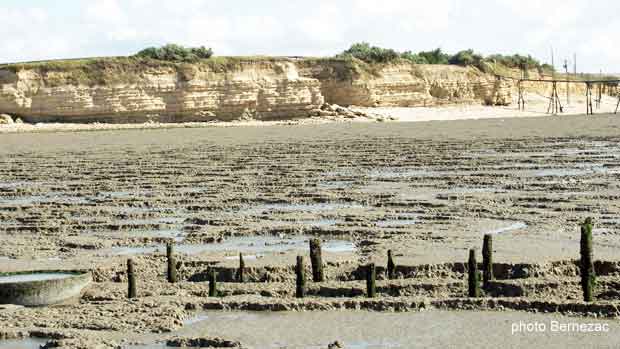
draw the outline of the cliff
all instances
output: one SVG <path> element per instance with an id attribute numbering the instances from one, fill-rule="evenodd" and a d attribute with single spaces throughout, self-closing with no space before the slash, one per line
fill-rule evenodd
<path id="1" fill-rule="evenodd" d="M 147 61 L 131 58 L 116 58 L 48 63 L 0 66 L 0 112 L 15 115 L 29 122 L 59 121 L 64 122 L 141 122 L 148 121 L 175 122 L 225 120 L 252 118 L 259 120 L 272 120 L 305 117 L 319 114 L 318 110 L 325 102 L 347 106 L 433 106 L 449 104 L 511 104 L 511 86 L 473 68 L 438 65 L 417 65 L 404 63 L 381 65 L 370 65 L 357 61 L 330 59 L 236 58 L 216 57 L 196 64 Z"/>

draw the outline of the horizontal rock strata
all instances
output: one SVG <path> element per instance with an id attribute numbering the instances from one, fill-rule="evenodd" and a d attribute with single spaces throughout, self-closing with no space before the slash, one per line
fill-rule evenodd
<path id="1" fill-rule="evenodd" d="M 153 121 L 160 122 L 224 121 L 238 119 L 277 120 L 321 116 L 324 102 L 346 106 L 435 106 L 449 104 L 479 104 L 504 105 L 512 103 L 511 86 L 473 68 L 437 65 L 393 64 L 373 67 L 374 71 L 361 71 L 338 60 L 296 60 L 284 59 L 247 60 L 226 68 L 214 68 L 203 64 L 134 66 L 130 72 L 125 72 L 126 67 L 117 67 L 85 68 L 80 66 L 71 70 L 37 66 L 16 69 L 0 68 L 0 112 L 19 117 L 28 122 L 95 122 L 124 123 Z M 98 80 L 90 75 L 102 76 Z"/>

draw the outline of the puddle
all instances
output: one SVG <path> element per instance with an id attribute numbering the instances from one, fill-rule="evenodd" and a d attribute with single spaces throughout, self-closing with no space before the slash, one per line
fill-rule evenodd
<path id="1" fill-rule="evenodd" d="M 34 196 L 16 197 L 17 198 L 2 199 L 1 198 L 0 203 L 12 205 L 30 205 L 35 204 L 41 202 L 46 198 L 45 196 L 37 195 L 32 195 Z"/>
<path id="2" fill-rule="evenodd" d="M 376 226 L 379 227 L 394 227 L 412 225 L 417 224 L 418 222 L 414 220 L 402 219 L 390 219 L 388 220 L 384 220 L 376 222 Z"/>
<path id="3" fill-rule="evenodd" d="M 34 195 L 22 196 L 7 198 L 0 199 L 0 203 L 10 204 L 11 205 L 29 205 L 41 203 L 46 203 L 81 204 L 86 204 L 90 202 L 89 200 L 84 197 L 79 197 L 70 195 L 66 195 L 65 193 L 56 192 L 52 192 L 45 195 Z"/>
<path id="4" fill-rule="evenodd" d="M 616 168 L 612 169 L 601 165 L 595 165 L 591 166 L 579 166 L 571 168 L 554 168 L 538 170 L 525 171 L 525 175 L 535 177 L 544 177 L 555 176 L 559 177 L 576 176 L 582 176 L 596 174 L 612 174 L 619 173 L 620 170 Z"/>
<path id="5" fill-rule="evenodd" d="M 365 349 L 396 348 L 420 347 L 476 347 L 475 345 L 463 345 L 463 343 L 475 343 L 478 338 L 485 338 L 484 344 L 478 347 L 489 347 L 488 343 L 501 343 L 505 347 L 521 347 L 524 339 L 533 347 L 594 347 L 603 346 L 616 347 L 620 341 L 614 334 L 619 330 L 620 324 L 613 320 L 598 320 L 609 325 L 609 331 L 601 332 L 594 336 L 590 333 L 582 332 L 567 333 L 560 331 L 526 332 L 514 332 L 512 324 L 527 321 L 546 324 L 548 330 L 552 320 L 561 323 L 587 323 L 591 320 L 552 314 L 537 314 L 509 311 L 453 311 L 431 310 L 419 312 L 382 312 L 342 310 L 333 312 L 308 311 L 296 312 L 266 312 L 236 311 L 232 312 L 212 311 L 198 313 L 202 320 L 188 324 L 172 334 L 176 337 L 195 338 L 207 335 L 241 342 L 244 347 L 259 348 L 300 348 L 324 349 L 336 340 L 345 348 Z M 163 343 L 133 348 L 167 348 Z M 151 342 L 161 341 L 161 337 L 153 336 Z"/>
<path id="6" fill-rule="evenodd" d="M 65 273 L 32 273 L 30 274 L 20 274 L 8 275 L 4 276 L 0 275 L 0 284 L 6 283 L 23 282 L 39 281 L 48 280 L 62 279 L 71 277 L 77 274 Z"/>
<path id="7" fill-rule="evenodd" d="M 268 204 L 260 205 L 241 210 L 240 214 L 253 215 L 265 213 L 272 211 L 289 212 L 320 212 L 347 209 L 352 209 L 363 208 L 363 206 L 358 204 L 336 203 L 317 203 L 313 204 Z"/>
<path id="8" fill-rule="evenodd" d="M 324 181 L 326 182 L 321 182 L 317 184 L 317 187 L 323 189 L 343 189 L 348 188 L 352 186 L 354 182 L 350 181 Z"/>
<path id="9" fill-rule="evenodd" d="M 180 242 L 184 240 L 186 235 L 184 231 L 177 229 L 162 229 L 160 230 L 132 230 L 131 233 L 132 236 L 136 236 L 156 238 L 171 238 L 176 242 Z"/>
<path id="10" fill-rule="evenodd" d="M 222 243 L 199 244 L 180 244 L 175 246 L 175 250 L 180 253 L 191 254 L 197 254 L 210 251 L 221 252 L 231 252 L 242 253 L 258 257 L 265 253 L 277 253 L 292 250 L 304 250 L 308 249 L 308 241 L 310 237 L 306 236 L 277 237 L 267 236 L 252 236 L 248 237 L 233 237 L 223 241 Z M 165 253 L 165 245 L 161 245 L 140 247 L 115 247 L 111 249 L 110 254 L 115 255 L 129 255 L 159 253 Z M 352 242 L 343 240 L 324 240 L 322 245 L 325 252 L 337 253 L 354 252 L 356 247 Z"/>
<path id="11" fill-rule="evenodd" d="M 264 255 L 260 254 L 246 255 L 244 254 L 243 256 L 244 260 L 251 260 L 264 257 Z M 238 260 L 239 258 L 240 257 L 236 255 L 234 256 L 226 256 L 225 259 L 228 260 Z"/>
<path id="12" fill-rule="evenodd" d="M 440 175 L 441 173 L 437 171 L 418 169 L 403 169 L 386 168 L 382 169 L 375 169 L 368 172 L 368 176 L 373 179 L 379 179 L 384 178 L 388 179 L 393 178 L 418 177 L 427 177 Z"/>
<path id="13" fill-rule="evenodd" d="M 184 222 L 186 218 L 174 217 L 162 217 L 158 218 L 154 218 L 132 219 L 127 219 L 119 220 L 115 221 L 116 224 L 129 225 L 138 225 L 161 224 L 180 224 Z"/>
<path id="14" fill-rule="evenodd" d="M 327 226 L 335 226 L 338 222 L 338 220 L 332 219 L 320 219 L 318 220 L 306 220 L 298 221 L 299 223 L 310 226 L 322 227 Z"/>
<path id="15" fill-rule="evenodd" d="M 39 349 L 47 343 L 47 340 L 43 339 L 35 338 L 24 338 L 26 339 L 4 340 L 0 340 L 0 349 Z"/>
<path id="16" fill-rule="evenodd" d="M 523 229 L 527 227 L 527 224 L 523 222 L 516 222 L 508 226 L 488 231 L 483 234 L 499 234 L 515 230 Z"/>

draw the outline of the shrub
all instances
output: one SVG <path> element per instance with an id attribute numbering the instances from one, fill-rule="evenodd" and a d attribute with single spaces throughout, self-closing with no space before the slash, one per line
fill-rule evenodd
<path id="1" fill-rule="evenodd" d="M 136 57 L 147 58 L 166 61 L 181 62 L 194 62 L 203 59 L 209 59 L 213 54 L 212 48 L 206 48 L 203 46 L 195 48 L 187 48 L 180 45 L 172 44 L 168 44 L 159 48 L 155 47 L 150 47 L 140 51 L 135 55 Z"/>
<path id="2" fill-rule="evenodd" d="M 365 42 L 353 44 L 349 49 L 345 50 L 342 54 L 338 55 L 340 57 L 347 56 L 351 56 L 366 62 L 369 63 L 386 63 L 391 62 L 399 58 L 399 54 L 395 50 L 391 49 L 386 49 L 375 46 L 371 46 Z"/>
<path id="3" fill-rule="evenodd" d="M 477 54 L 471 49 L 467 50 L 464 50 L 457 53 L 449 58 L 449 64 L 465 66 L 469 66 L 471 65 L 476 66 L 480 66 L 484 59 L 481 55 Z"/>
<path id="4" fill-rule="evenodd" d="M 494 54 L 496 55 L 491 55 L 486 58 L 487 61 L 499 63 L 509 68 L 528 69 L 534 68 L 539 69 L 541 68 L 541 63 L 529 55 L 525 56 L 517 54 L 512 55 L 508 55 Z"/>
<path id="5" fill-rule="evenodd" d="M 407 51 L 400 53 L 392 49 L 388 49 L 372 46 L 366 42 L 352 44 L 350 48 L 335 57 L 347 59 L 355 58 L 363 61 L 367 63 L 388 63 L 400 59 L 416 64 L 446 64 L 465 66 L 473 66 L 484 72 L 490 72 L 492 69 L 492 64 L 497 63 L 508 68 L 519 69 L 538 69 L 539 71 L 552 72 L 554 68 L 547 64 L 542 64 L 530 55 L 518 55 L 520 54 L 506 55 L 496 54 L 485 57 L 483 55 L 476 53 L 471 49 L 460 51 L 453 55 L 443 52 L 441 48 L 429 51 L 422 51 L 418 53 Z"/>
<path id="6" fill-rule="evenodd" d="M 415 64 L 428 64 L 427 60 L 422 56 L 418 54 L 414 53 L 410 51 L 406 51 L 401 54 L 401 58 Z"/>
<path id="7" fill-rule="evenodd" d="M 423 51 L 418 54 L 426 60 L 428 64 L 449 64 L 449 60 L 450 56 L 442 51 L 440 47 L 436 49 L 431 51 Z"/>
<path id="8" fill-rule="evenodd" d="M 545 63 L 544 64 L 543 63 L 539 69 L 539 72 L 542 73 L 551 73 L 555 72 L 555 68 L 552 65 Z"/>

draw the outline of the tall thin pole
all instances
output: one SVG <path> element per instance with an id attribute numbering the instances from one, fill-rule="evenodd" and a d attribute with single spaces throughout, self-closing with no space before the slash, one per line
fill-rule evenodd
<path id="1" fill-rule="evenodd" d="M 566 96 L 567 106 L 570 102 L 569 91 L 569 79 L 568 64 L 568 60 L 565 59 L 564 66 L 566 74 L 567 79 L 566 84 Z"/>
<path id="2" fill-rule="evenodd" d="M 551 55 L 552 69 L 552 76 L 554 80 L 555 78 L 555 69 L 554 56 L 554 52 L 552 44 L 551 46 Z"/>
<path id="3" fill-rule="evenodd" d="M 577 56 L 575 52 L 574 55 L 574 66 L 573 64 L 574 72 L 574 76 L 576 79 L 577 73 Z"/>

